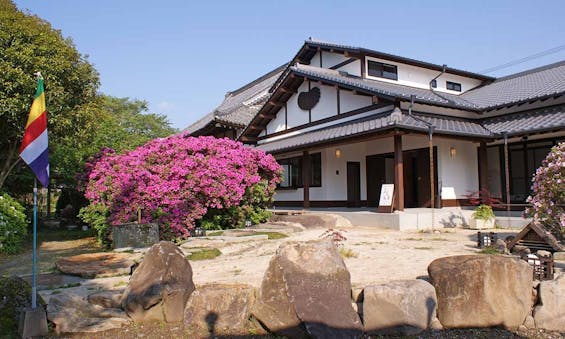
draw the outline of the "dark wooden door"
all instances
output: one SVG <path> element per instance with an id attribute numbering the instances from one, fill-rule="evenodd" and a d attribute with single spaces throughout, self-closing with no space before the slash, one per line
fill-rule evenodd
<path id="1" fill-rule="evenodd" d="M 347 207 L 359 207 L 360 205 L 360 162 L 347 162 Z"/>
<path id="2" fill-rule="evenodd" d="M 403 152 L 404 171 L 405 199 L 405 207 L 409 208 L 422 207 L 431 207 L 430 167 L 429 149 L 425 149 L 421 149 L 408 151 Z M 436 150 L 434 147 L 434 193 L 437 203 L 437 157 Z"/>
<path id="3" fill-rule="evenodd" d="M 387 182 L 387 168 L 385 166 L 387 159 L 393 158 L 393 154 L 382 154 L 378 155 L 366 156 L 366 174 L 367 196 L 367 203 L 369 207 L 377 207 L 380 199 L 381 188 L 383 184 L 394 182 Z"/>

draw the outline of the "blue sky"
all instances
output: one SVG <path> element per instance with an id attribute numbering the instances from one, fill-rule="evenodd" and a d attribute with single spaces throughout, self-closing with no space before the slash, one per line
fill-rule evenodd
<path id="1" fill-rule="evenodd" d="M 308 37 L 372 49 L 466 70 L 477 72 L 565 44 L 564 1 L 418 1 L 267 1 L 197 1 L 169 0 L 155 1 L 107 0 L 89 1 L 55 0 L 50 1 L 16 0 L 17 6 L 48 21 L 66 37 L 71 37 L 80 52 L 87 55 L 100 74 L 102 92 L 113 96 L 143 99 L 150 103 L 150 111 L 167 115 L 173 126 L 182 129 L 213 109 L 220 103 L 227 91 L 235 89 L 291 59 Z M 496 77 L 565 59 L 565 47 L 559 52 L 489 74 Z"/>

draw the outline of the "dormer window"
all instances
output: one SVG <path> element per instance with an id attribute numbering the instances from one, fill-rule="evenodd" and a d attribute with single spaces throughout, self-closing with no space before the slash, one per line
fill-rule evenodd
<path id="1" fill-rule="evenodd" d="M 462 90 L 461 84 L 459 83 L 452 82 L 448 81 L 446 81 L 446 89 L 450 90 L 455 91 L 461 92 Z"/>
<path id="2" fill-rule="evenodd" d="M 394 80 L 398 80 L 397 66 L 383 63 L 370 60 L 368 60 L 368 75 L 370 76 L 377 77 Z"/>

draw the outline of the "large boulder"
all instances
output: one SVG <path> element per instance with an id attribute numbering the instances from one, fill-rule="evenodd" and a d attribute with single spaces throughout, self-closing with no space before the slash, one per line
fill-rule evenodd
<path id="1" fill-rule="evenodd" d="M 50 321 L 55 324 L 55 329 L 57 333 L 68 333 L 99 332 L 119 328 L 129 323 L 130 321 L 126 314 L 121 309 L 115 308 L 106 308 L 99 305 L 90 304 L 85 297 L 73 294 L 60 294 L 51 296 L 47 308 L 47 316 Z"/>
<path id="2" fill-rule="evenodd" d="M 0 276 L 0 336 L 5 335 L 9 337 L 12 336 L 17 336 L 21 313 L 27 308 L 31 308 L 31 286 L 24 280 L 16 276 Z M 45 308 L 46 305 L 42 298 L 38 294 L 37 299 L 37 306 Z"/>
<path id="3" fill-rule="evenodd" d="M 241 285 L 209 285 L 201 286 L 193 292 L 188 301 L 184 313 L 184 321 L 185 329 L 195 337 L 213 337 L 217 335 L 224 336 L 247 335 L 251 332 L 256 334 L 258 329 L 256 325 L 249 320 L 251 309 L 255 299 L 255 289 L 248 285 Z"/>
<path id="4" fill-rule="evenodd" d="M 192 278 L 192 268 L 180 249 L 173 242 L 162 241 L 149 248 L 142 262 L 134 272 L 122 297 L 122 307 L 135 322 L 141 322 L 153 320 L 171 322 L 177 322 L 182 320 L 185 305 L 190 295 L 195 288 Z"/>
<path id="5" fill-rule="evenodd" d="M 370 334 L 389 335 L 387 334 L 413 335 L 417 334 L 427 329 L 436 315 L 436 308 L 437 302 L 435 289 L 431 284 L 423 280 L 406 280 L 402 281 L 394 281 L 384 284 L 369 286 L 364 289 L 363 316 L 364 327 L 366 333 Z"/>
<path id="6" fill-rule="evenodd" d="M 428 270 L 431 281 L 436 290 L 438 302 L 438 318 L 445 328 L 489 327 L 502 325 L 508 328 L 516 328 L 521 325 L 530 311 L 532 304 L 532 267 L 525 262 L 513 257 L 497 255 L 462 255 L 436 259 L 429 265 Z"/>
<path id="7" fill-rule="evenodd" d="M 539 305 L 535 307 L 533 314 L 536 327 L 548 330 L 555 331 L 565 332 L 565 275 L 562 274 L 554 280 L 542 281 L 539 286 Z"/>
<path id="8" fill-rule="evenodd" d="M 271 260 L 262 282 L 252 313 L 267 329 L 273 332 L 295 338 L 305 337 L 326 338 L 356 338 L 362 334 L 362 326 L 359 316 L 352 307 L 350 274 L 347 269 L 344 262 L 337 249 L 329 240 L 314 241 L 299 243 L 286 243 L 281 245 Z"/>

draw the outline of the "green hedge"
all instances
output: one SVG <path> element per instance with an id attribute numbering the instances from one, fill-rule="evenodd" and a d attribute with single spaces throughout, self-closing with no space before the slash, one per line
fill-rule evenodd
<path id="1" fill-rule="evenodd" d="M 0 253 L 14 254 L 20 251 L 24 240 L 27 234 L 27 224 L 25 210 L 23 206 L 7 194 L 2 194 L 0 197 Z"/>

